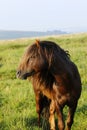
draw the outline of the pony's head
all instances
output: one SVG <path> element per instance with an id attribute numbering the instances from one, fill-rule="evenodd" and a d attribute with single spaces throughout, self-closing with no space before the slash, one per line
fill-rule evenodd
<path id="1" fill-rule="evenodd" d="M 26 78 L 35 74 L 44 70 L 46 70 L 48 65 L 47 66 L 47 61 L 43 52 L 40 45 L 40 41 L 36 40 L 36 42 L 27 48 L 27 49 L 22 58 L 18 68 L 17 71 L 17 77 L 23 79 L 28 79 Z"/>

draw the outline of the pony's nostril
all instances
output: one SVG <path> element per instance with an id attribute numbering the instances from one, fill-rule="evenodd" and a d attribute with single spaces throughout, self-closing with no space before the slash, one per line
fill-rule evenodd
<path id="1" fill-rule="evenodd" d="M 17 71 L 17 76 L 19 76 L 21 74 L 21 70 L 19 71 Z"/>

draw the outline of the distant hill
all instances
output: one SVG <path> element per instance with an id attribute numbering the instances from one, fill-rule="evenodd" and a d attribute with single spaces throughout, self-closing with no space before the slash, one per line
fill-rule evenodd
<path id="1" fill-rule="evenodd" d="M 87 33 L 87 27 L 70 27 L 63 29 L 65 32 L 72 33 L 72 34 L 75 33 Z"/>
<path id="2" fill-rule="evenodd" d="M 30 37 L 28 38 L 32 37 L 45 36 L 54 35 L 58 35 L 65 34 L 68 32 L 58 30 L 50 31 L 43 32 L 33 31 L 6 31 L 0 30 L 0 40 L 6 40 L 13 39 L 22 38 L 26 38 Z"/>

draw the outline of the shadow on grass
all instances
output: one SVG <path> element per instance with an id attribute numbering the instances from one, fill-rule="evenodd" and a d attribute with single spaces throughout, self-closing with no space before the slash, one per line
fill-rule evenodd
<path id="1" fill-rule="evenodd" d="M 48 120 L 47 120 L 43 118 L 43 120 L 41 117 L 41 125 L 39 129 L 38 122 L 37 118 L 33 117 L 31 118 L 25 118 L 25 127 L 28 128 L 32 128 L 32 130 L 36 127 L 40 130 L 50 130 L 50 126 Z M 56 118 L 55 122 L 56 126 L 56 130 L 58 130 L 58 126 L 57 123 L 58 125 L 58 120 Z"/>
<path id="2" fill-rule="evenodd" d="M 26 128 L 27 127 L 29 127 L 32 126 L 30 127 L 38 126 L 38 123 L 37 118 L 33 117 L 31 118 L 26 118 L 24 119 L 25 123 Z"/>
<path id="3" fill-rule="evenodd" d="M 39 128 L 38 123 L 38 122 L 37 118 L 33 117 L 31 118 L 25 118 L 25 127 L 28 128 L 32 128 L 30 129 L 35 130 L 33 129 L 37 127 L 39 130 L 51 130 L 49 128 L 49 124 L 47 120 L 43 119 L 41 119 L 41 123 Z"/>

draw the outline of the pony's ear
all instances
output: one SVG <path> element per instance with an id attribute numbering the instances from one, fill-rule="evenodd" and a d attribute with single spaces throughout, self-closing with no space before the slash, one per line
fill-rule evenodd
<path id="1" fill-rule="evenodd" d="M 36 42 L 37 47 L 40 47 L 39 42 L 40 44 L 40 40 L 36 39 L 35 44 Z"/>

